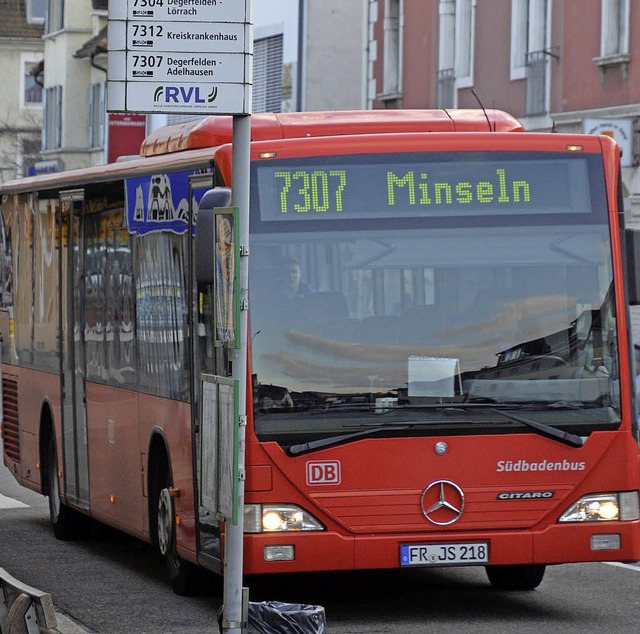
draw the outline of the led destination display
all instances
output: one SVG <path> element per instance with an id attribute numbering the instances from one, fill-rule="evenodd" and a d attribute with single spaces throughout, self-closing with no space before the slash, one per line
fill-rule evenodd
<path id="1" fill-rule="evenodd" d="M 526 158 L 520 153 L 517 158 L 485 154 L 486 160 L 465 160 L 462 153 L 459 160 L 435 160 L 433 154 L 322 157 L 323 161 L 302 159 L 273 161 L 258 164 L 257 173 L 260 213 L 261 221 L 283 221 L 335 219 L 485 215 L 512 214 L 516 213 L 539 214 L 589 213 L 591 208 L 587 160 L 581 157 L 551 155 L 547 158 L 533 157 Z"/>

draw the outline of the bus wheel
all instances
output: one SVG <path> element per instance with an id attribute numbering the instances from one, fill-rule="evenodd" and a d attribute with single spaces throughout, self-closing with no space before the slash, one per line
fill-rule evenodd
<path id="1" fill-rule="evenodd" d="M 54 534 L 57 539 L 66 541 L 75 539 L 85 534 L 90 526 L 90 520 L 62 503 L 60 496 L 59 477 L 58 473 L 59 469 L 58 464 L 55 440 L 52 435 L 49 444 L 47 459 L 47 469 L 46 473 L 50 521 L 52 525 Z"/>
<path id="2" fill-rule="evenodd" d="M 486 566 L 486 572 L 489 580 L 493 588 L 501 590 L 515 590 L 528 591 L 537 588 L 541 583 L 545 573 L 546 565 L 541 565 L 532 564 L 528 565 L 518 565 Z"/>
<path id="3" fill-rule="evenodd" d="M 176 594 L 186 596 L 193 594 L 194 590 L 196 571 L 195 566 L 184 560 L 177 554 L 175 532 L 175 513 L 173 501 L 170 495 L 168 482 L 159 492 L 157 510 L 157 541 L 159 549 L 165 560 L 167 565 L 171 587 Z"/>

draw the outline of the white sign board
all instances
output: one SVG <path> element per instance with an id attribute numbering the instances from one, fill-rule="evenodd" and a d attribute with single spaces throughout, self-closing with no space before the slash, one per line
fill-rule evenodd
<path id="1" fill-rule="evenodd" d="M 455 397 L 457 386 L 461 388 L 461 381 L 459 360 L 455 358 L 442 358 L 410 356 L 408 360 L 408 395 L 415 397 L 419 396 L 428 397 Z"/>
<path id="2" fill-rule="evenodd" d="M 228 520 L 237 523 L 239 506 L 238 491 L 238 423 L 238 381 L 203 373 L 201 383 L 201 408 L 200 429 L 201 439 L 200 504 L 220 519 Z"/>
<path id="3" fill-rule="evenodd" d="M 120 20 L 131 20 L 148 19 L 164 21 L 170 20 L 200 22 L 204 21 L 225 22 L 246 22 L 248 2 L 244 0 L 117 0 L 109 3 L 109 19 Z"/>
<path id="4" fill-rule="evenodd" d="M 225 83 L 234 83 L 237 77 L 241 76 L 245 73 L 243 56 L 238 55 L 202 53 L 197 54 L 180 52 L 168 54 L 150 54 L 127 51 L 115 51 L 109 55 L 113 57 L 114 73 L 111 79 L 115 81 L 135 81 L 168 82 L 202 80 L 208 80 Z M 120 74 L 123 70 L 127 74 Z"/>
<path id="5" fill-rule="evenodd" d="M 588 118 L 583 120 L 583 132 L 587 134 L 603 134 L 611 137 L 616 141 L 620 148 L 622 153 L 621 160 L 621 166 L 626 167 L 633 166 L 633 123 L 631 118 L 610 119 L 598 118 Z"/>
<path id="6" fill-rule="evenodd" d="M 111 112 L 138 112 L 172 114 L 221 114 L 242 115 L 251 113 L 252 55 L 253 37 L 249 0 L 109 0 L 107 109 Z"/>

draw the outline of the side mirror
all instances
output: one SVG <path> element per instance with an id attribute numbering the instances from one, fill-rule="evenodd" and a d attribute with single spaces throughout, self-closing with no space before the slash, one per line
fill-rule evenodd
<path id="1" fill-rule="evenodd" d="M 232 196 L 230 187 L 217 187 L 207 191 L 201 199 L 197 215 L 195 237 L 195 276 L 198 284 L 213 285 L 215 278 L 214 249 L 214 209 L 217 208 L 230 206 Z"/>
<path id="2" fill-rule="evenodd" d="M 629 229 L 625 229 L 625 270 L 627 281 L 627 286 L 628 304 L 633 306 L 640 305 L 640 231 Z"/>

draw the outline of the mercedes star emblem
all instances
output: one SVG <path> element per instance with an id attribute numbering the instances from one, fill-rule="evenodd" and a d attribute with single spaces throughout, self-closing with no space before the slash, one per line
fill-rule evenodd
<path id="1" fill-rule="evenodd" d="M 454 483 L 448 480 L 437 480 L 428 485 L 421 495 L 421 509 L 426 518 L 433 524 L 443 526 L 451 524 L 457 521 L 460 517 L 464 508 L 464 494 L 461 488 Z"/>

